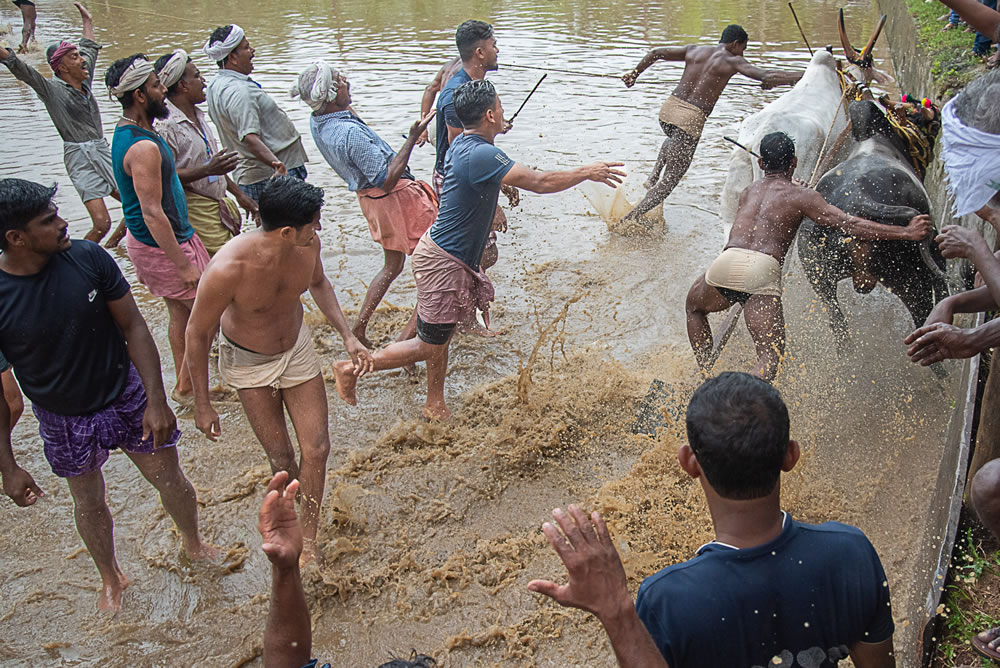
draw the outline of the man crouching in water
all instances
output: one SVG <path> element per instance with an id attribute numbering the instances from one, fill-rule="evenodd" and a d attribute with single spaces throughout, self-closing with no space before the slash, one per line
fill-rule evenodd
<path id="1" fill-rule="evenodd" d="M 213 442 L 221 435 L 220 418 L 212 406 L 209 391 L 209 348 L 221 322 L 219 373 L 224 383 L 236 389 L 253 431 L 265 449 L 273 472 L 284 471 L 301 482 L 303 495 L 302 510 L 305 545 L 303 561 L 315 558 L 315 543 L 330 447 L 326 392 L 319 361 L 299 296 L 308 290 L 319 309 L 341 337 L 350 357 L 351 374 L 371 370 L 373 358 L 348 327 L 332 286 L 323 270 L 319 236 L 323 191 L 293 176 L 274 176 L 262 187 L 259 198 L 260 228 L 232 239 L 221 248 L 203 273 L 186 331 L 187 359 L 194 389 L 196 426 Z M 298 463 L 284 418 L 287 409 L 299 443 L 300 459 Z"/>
<path id="2" fill-rule="evenodd" d="M 758 362 L 752 373 L 768 381 L 774 380 L 785 346 L 784 323 L 781 299 L 781 269 L 783 261 L 803 219 L 807 216 L 819 225 L 838 228 L 860 239 L 896 241 L 921 241 L 931 234 L 933 223 L 928 215 L 919 215 L 912 218 L 907 227 L 886 225 L 853 216 L 826 202 L 817 191 L 792 182 L 792 176 L 797 164 L 794 143 L 786 133 L 776 132 L 765 136 L 761 143 L 759 164 L 764 173 L 763 178 L 750 185 L 741 195 L 728 242 L 723 252 L 691 287 L 686 303 L 688 337 L 700 367 L 707 372 L 714 342 L 707 315 L 727 309 L 738 302 L 744 305 L 747 327 L 756 347 Z"/>

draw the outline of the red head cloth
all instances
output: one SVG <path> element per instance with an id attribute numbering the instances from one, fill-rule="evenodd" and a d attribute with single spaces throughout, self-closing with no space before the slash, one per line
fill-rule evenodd
<path id="1" fill-rule="evenodd" d="M 77 45 L 66 41 L 61 41 L 57 47 L 48 54 L 48 61 L 53 71 L 56 71 L 60 63 L 62 58 L 70 52 L 77 49 Z"/>

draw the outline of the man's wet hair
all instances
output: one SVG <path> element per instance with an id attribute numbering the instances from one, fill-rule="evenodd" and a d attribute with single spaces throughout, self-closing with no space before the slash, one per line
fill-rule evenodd
<path id="1" fill-rule="evenodd" d="M 496 91 L 492 83 L 485 79 L 466 82 L 456 89 L 453 98 L 456 114 L 465 127 L 475 127 L 480 123 L 486 111 L 494 107 L 497 99 Z"/>
<path id="2" fill-rule="evenodd" d="M 742 26 L 734 24 L 726 26 L 720 38 L 720 44 L 741 43 L 748 43 L 748 34 Z"/>
<path id="3" fill-rule="evenodd" d="M 209 44 L 217 42 L 223 42 L 228 38 L 234 26 L 230 23 L 229 25 L 217 27 L 210 36 L 209 40 Z M 220 69 L 224 67 L 226 58 L 215 62 Z"/>
<path id="4" fill-rule="evenodd" d="M 787 408 L 779 393 L 772 385 L 750 374 L 734 372 L 726 372 L 706 381 L 696 390 L 689 403 L 686 418 L 688 441 L 708 482 L 721 497 L 734 500 L 746 500 L 764 497 L 773 492 L 778 481 L 789 443 L 789 418 Z"/>
<path id="5" fill-rule="evenodd" d="M 434 668 L 438 665 L 435 660 L 431 656 L 420 654 L 418 655 L 415 650 L 412 650 L 408 660 L 400 659 L 394 659 L 377 667 L 380 668 Z"/>
<path id="6" fill-rule="evenodd" d="M 105 75 L 105 85 L 109 90 L 118 85 L 124 72 L 137 59 L 148 60 L 145 54 L 137 53 L 114 61 L 107 69 Z M 117 98 L 125 110 L 132 107 L 134 103 L 134 94 L 137 90 L 146 93 L 145 89 L 146 83 L 145 82 L 135 90 L 125 92 L 121 97 Z"/>
<path id="7" fill-rule="evenodd" d="M 304 227 L 312 222 L 317 212 L 321 210 L 324 199 L 324 190 L 290 175 L 280 175 L 270 179 L 263 188 L 258 203 L 261 225 L 264 230 L 270 231 L 290 226 L 296 228 Z"/>
<path id="8" fill-rule="evenodd" d="M 456 43 L 460 56 L 463 61 L 467 61 L 472 58 L 479 43 L 494 36 L 494 32 L 491 25 L 482 21 L 474 20 L 467 20 L 460 25 L 456 31 Z"/>
<path id="9" fill-rule="evenodd" d="M 159 75 L 166 64 L 172 57 L 174 53 L 169 53 L 161 56 L 154 62 L 154 71 Z M 167 89 L 167 95 L 172 96 L 177 92 L 179 83 L 184 78 L 183 74 L 181 78 Z M 188 56 L 184 66 L 192 62 L 191 56 Z"/>
<path id="10" fill-rule="evenodd" d="M 766 173 L 783 173 L 788 170 L 795 156 L 795 144 L 791 137 L 782 132 L 774 132 L 765 136 L 760 143 L 760 152 L 762 168 Z"/>
<path id="11" fill-rule="evenodd" d="M 57 189 L 56 185 L 50 186 L 44 186 L 34 182 L 16 178 L 0 179 L 0 250 L 6 250 L 8 246 L 6 232 L 13 230 L 23 230 L 32 219 L 46 212 L 49 208 Z"/>

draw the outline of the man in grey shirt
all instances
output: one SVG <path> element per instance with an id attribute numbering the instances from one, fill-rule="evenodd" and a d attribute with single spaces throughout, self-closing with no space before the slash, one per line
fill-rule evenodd
<path id="1" fill-rule="evenodd" d="M 217 62 L 219 71 L 209 84 L 207 91 L 208 113 L 219 132 L 224 149 L 239 153 L 239 161 L 232 178 L 255 202 L 267 180 L 275 174 L 286 174 L 305 180 L 307 173 L 304 163 L 308 161 L 300 135 L 286 114 L 250 75 L 254 68 L 252 62 L 255 52 L 239 26 L 234 24 L 215 29 L 203 49 L 208 57 Z"/>
<path id="2" fill-rule="evenodd" d="M 110 149 L 105 139 L 98 105 L 91 88 L 93 74 L 100 47 L 95 41 L 91 14 L 79 3 L 74 3 L 82 18 L 83 38 L 77 46 L 65 41 L 50 45 L 46 51 L 46 58 L 55 75 L 52 79 L 47 79 L 34 68 L 19 59 L 13 51 L 0 47 L 0 60 L 16 78 L 30 86 L 43 103 L 64 143 L 64 161 L 70 178 L 91 217 L 93 228 L 84 238 L 98 243 L 110 229 L 111 218 L 103 198 L 109 195 L 119 199 L 112 169 Z"/>

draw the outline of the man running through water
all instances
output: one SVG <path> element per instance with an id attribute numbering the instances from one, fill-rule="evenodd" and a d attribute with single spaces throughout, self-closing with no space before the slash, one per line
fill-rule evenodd
<path id="1" fill-rule="evenodd" d="M 20 11 L 22 16 L 22 41 L 18 48 L 17 52 L 23 54 L 27 52 L 30 43 L 35 41 L 35 29 L 37 13 L 36 7 L 32 0 L 12 0 L 14 5 L 16 5 Z"/>
<path id="2" fill-rule="evenodd" d="M 455 110 L 466 131 L 456 137 L 448 154 L 442 198 L 436 220 L 414 249 L 411 262 L 417 289 L 417 338 L 394 343 L 374 354 L 374 371 L 398 368 L 420 361 L 427 361 L 428 393 L 423 415 L 429 419 L 447 419 L 451 414 L 445 402 L 444 389 L 449 343 L 456 326 L 475 308 L 482 310 L 488 326 L 488 304 L 493 298 L 493 288 L 482 269 L 481 260 L 488 238 L 502 183 L 538 193 L 560 192 L 587 180 L 603 183 L 612 187 L 621 182 L 620 163 L 597 163 L 567 171 L 541 172 L 516 163 L 493 143 L 505 126 L 502 107 L 493 85 L 484 79 L 459 85 L 454 94 Z M 335 362 L 334 371 L 338 394 L 347 404 L 356 405 L 357 367 L 349 361 Z"/>
<path id="3" fill-rule="evenodd" d="M 691 287 L 686 302 L 688 336 L 699 365 L 706 372 L 714 344 L 707 314 L 726 310 L 736 302 L 744 304 L 746 324 L 757 349 L 758 363 L 752 373 L 768 381 L 774 380 L 785 345 L 784 324 L 781 299 L 781 271 L 782 263 L 804 217 L 808 217 L 818 224 L 840 229 L 858 238 L 894 241 L 920 241 L 929 236 L 933 228 L 929 215 L 919 215 L 912 218 L 907 227 L 886 225 L 853 216 L 826 202 L 817 191 L 792 182 L 792 175 L 797 164 L 794 143 L 786 133 L 777 132 L 766 135 L 761 142 L 759 164 L 764 173 L 763 178 L 753 183 L 742 193 L 728 242 L 723 252 Z"/>
<path id="4" fill-rule="evenodd" d="M 796 83 L 802 76 L 801 72 L 796 73 L 762 69 L 750 64 L 743 56 L 749 39 L 746 32 L 740 25 L 729 25 L 722 34 L 719 44 L 714 46 L 657 47 L 649 51 L 633 70 L 622 76 L 626 87 L 632 87 L 640 74 L 658 60 L 683 61 L 685 66 L 680 82 L 662 106 L 659 113 L 660 126 L 666 136 L 651 174 L 645 183 L 648 193 L 623 220 L 634 222 L 666 199 L 686 173 L 697 147 L 705 122 L 732 77 L 738 73 L 759 81 L 764 89 Z"/>

